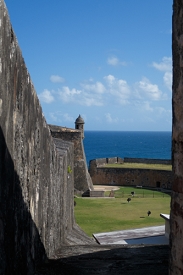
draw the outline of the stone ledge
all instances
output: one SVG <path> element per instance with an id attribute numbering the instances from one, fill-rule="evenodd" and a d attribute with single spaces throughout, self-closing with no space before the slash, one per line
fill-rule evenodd
<path id="1" fill-rule="evenodd" d="M 37 275 L 57 274 L 68 275 L 83 275 L 87 274 L 94 275 L 100 274 L 101 275 L 116 275 L 120 274 L 131 275 L 142 275 L 146 274 L 151 275 L 168 275 L 168 268 L 169 248 L 167 245 L 145 246 L 118 246 L 109 245 L 105 246 L 95 245 L 85 246 L 74 246 L 64 247 L 55 255 L 55 259 L 50 260 L 45 266 L 40 266 L 36 274 Z"/>

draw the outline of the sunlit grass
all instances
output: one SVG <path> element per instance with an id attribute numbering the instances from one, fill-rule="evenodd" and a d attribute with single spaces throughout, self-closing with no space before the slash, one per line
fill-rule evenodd
<path id="1" fill-rule="evenodd" d="M 75 214 L 76 221 L 85 232 L 90 236 L 94 233 L 107 232 L 111 231 L 138 228 L 149 226 L 156 226 L 164 224 L 164 220 L 160 217 L 160 213 L 170 214 L 170 196 L 162 193 L 153 191 L 149 190 L 139 189 L 141 190 L 135 189 L 135 196 L 132 198 L 131 193 L 135 188 L 119 188 L 121 189 L 115 192 L 116 198 L 105 198 L 101 199 L 95 198 L 76 198 L 75 201 L 76 201 Z M 147 211 L 150 210 L 151 214 L 148 218 Z M 127 199 L 128 197 L 132 199 L 128 204 Z M 143 197 L 143 191 L 146 192 Z"/>

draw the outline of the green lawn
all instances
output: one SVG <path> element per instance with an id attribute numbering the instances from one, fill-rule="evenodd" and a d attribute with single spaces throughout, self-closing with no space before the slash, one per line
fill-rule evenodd
<path id="1" fill-rule="evenodd" d="M 165 221 L 160 217 L 160 213 L 170 214 L 170 196 L 166 194 L 160 192 L 147 190 L 143 189 L 129 188 L 119 188 L 121 190 L 115 191 L 115 198 L 106 198 L 102 199 L 94 198 L 76 198 L 75 215 L 76 221 L 85 232 L 90 236 L 94 233 L 106 232 L 126 229 L 139 228 L 148 226 L 163 225 Z M 135 191 L 135 197 L 130 196 L 132 191 Z M 151 214 L 148 218 L 147 211 L 150 210 Z M 128 203 L 126 198 L 131 198 L 131 201 Z"/>
<path id="2" fill-rule="evenodd" d="M 121 168 L 138 169 L 146 169 L 159 170 L 163 170 L 172 171 L 172 165 L 160 164 L 155 164 L 139 163 L 116 163 L 112 164 L 106 164 L 102 167 L 107 168 Z"/>

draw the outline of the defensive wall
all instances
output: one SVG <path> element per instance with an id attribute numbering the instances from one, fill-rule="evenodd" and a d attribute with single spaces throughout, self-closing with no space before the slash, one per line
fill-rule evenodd
<path id="1" fill-rule="evenodd" d="M 171 160 L 163 160 L 132 158 L 123 158 L 125 159 L 117 157 L 113 158 L 106 158 L 91 160 L 89 164 L 89 171 L 92 181 L 94 185 L 105 185 L 138 186 L 154 188 L 158 188 L 171 189 L 172 187 L 173 175 L 172 171 L 148 169 L 117 168 L 105 167 L 106 164 L 111 164 L 128 163 L 126 162 L 132 163 L 136 163 L 159 164 L 171 164 Z"/>
<path id="2" fill-rule="evenodd" d="M 124 162 L 127 163 L 137 163 L 152 164 L 160 164 L 171 165 L 172 163 L 172 161 L 167 159 L 155 159 L 139 158 L 130 158 L 124 157 Z"/>
<path id="3" fill-rule="evenodd" d="M 30 76 L 28 72 L 14 32 L 12 28 L 4 1 L 0 0 L 0 274 L 34 274 L 35 264 L 45 259 L 54 255 L 56 250 L 64 244 L 79 243 L 90 243 L 91 241 L 76 224 L 74 218 L 74 173 L 68 173 L 68 166 L 74 172 L 74 144 L 70 141 L 65 141 L 51 136 L 50 129 L 46 122 Z"/>
<path id="4" fill-rule="evenodd" d="M 172 110 L 172 114 L 173 118 L 172 125 L 172 141 L 173 181 L 171 201 L 170 229 L 170 247 L 171 251 L 170 262 L 170 267 L 169 271 L 171 275 L 178 274 L 183 274 L 183 218 L 183 106 L 183 40 L 183 0 L 173 0 L 172 36 L 173 72 L 173 81 Z"/>
<path id="5" fill-rule="evenodd" d="M 86 161 L 85 151 L 84 151 L 82 135 L 82 131 L 74 129 L 52 125 L 49 125 L 50 131 L 51 131 L 51 135 L 55 138 L 72 142 L 74 145 L 74 185 L 76 193 L 77 191 L 78 190 L 83 192 L 83 193 L 87 191 L 88 189 L 93 190 L 93 186 L 91 178 L 88 172 Z"/>

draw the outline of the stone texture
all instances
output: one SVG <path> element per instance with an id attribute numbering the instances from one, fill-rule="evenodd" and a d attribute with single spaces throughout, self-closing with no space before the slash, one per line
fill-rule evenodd
<path id="1" fill-rule="evenodd" d="M 34 274 L 35 264 L 53 255 L 57 249 L 61 247 L 63 243 L 84 243 L 91 242 L 89 238 L 75 225 L 74 216 L 74 173 L 68 174 L 68 165 L 74 171 L 74 148 L 73 143 L 59 140 L 52 138 L 49 127 L 46 122 L 37 96 L 28 72 L 9 19 L 7 10 L 4 1 L 0 0 L 0 274 Z"/>
<path id="2" fill-rule="evenodd" d="M 51 132 L 52 136 L 59 139 L 68 141 L 73 142 L 74 146 L 74 185 L 75 189 L 84 192 L 88 190 L 88 189 L 93 190 L 93 184 L 90 175 L 89 175 L 87 166 L 85 153 L 83 144 L 83 140 L 82 135 L 83 137 L 83 131 L 79 130 L 72 129 L 64 127 L 55 126 L 53 125 L 49 125 Z"/>
<path id="3" fill-rule="evenodd" d="M 134 186 L 155 187 L 159 187 L 167 189 L 171 189 L 172 187 L 173 176 L 172 171 L 158 170 L 143 169 L 111 168 L 105 168 L 105 164 L 109 162 L 105 159 L 98 159 L 90 161 L 89 166 L 89 171 L 92 181 L 94 185 L 109 185 Z M 113 163 L 117 163 L 116 158 L 114 158 Z M 136 159 L 136 162 L 139 162 L 139 159 Z M 110 159 L 111 164 L 113 162 Z M 135 158 L 134 161 L 135 163 Z M 159 164 L 159 159 L 158 162 Z"/>
<path id="4" fill-rule="evenodd" d="M 170 245 L 171 249 L 170 266 L 170 274 L 174 275 L 183 274 L 183 245 L 182 247 L 183 241 L 183 107 L 182 109 L 183 103 L 183 0 L 174 0 L 173 5 L 173 26 L 172 41 L 173 63 L 173 95 L 172 99 L 173 115 L 172 143 L 173 171 L 173 190 L 171 204 L 170 229 Z"/>
<path id="5" fill-rule="evenodd" d="M 130 158 L 124 157 L 124 162 L 127 163 L 127 162 L 130 163 L 138 163 L 153 164 L 160 164 L 171 165 L 172 163 L 173 162 L 169 159 L 155 159 L 139 158 Z"/>
<path id="6" fill-rule="evenodd" d="M 153 275 L 168 275 L 168 259 L 169 251 L 168 246 L 164 245 L 164 246 L 159 245 L 153 246 L 113 246 L 108 245 L 104 246 L 100 246 L 92 245 L 88 246 L 77 246 L 63 247 L 62 251 L 58 251 L 56 256 L 54 260 L 50 260 L 46 265 L 40 267 L 37 271 L 36 275 L 60 274 L 65 275 L 100 275 L 117 275 L 121 274 L 130 275 L 146 275 L 144 274 Z"/>

